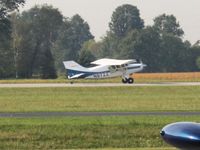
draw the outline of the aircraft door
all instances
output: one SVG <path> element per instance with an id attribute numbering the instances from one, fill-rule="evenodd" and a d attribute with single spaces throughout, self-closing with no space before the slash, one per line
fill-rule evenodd
<path id="1" fill-rule="evenodd" d="M 127 68 L 127 64 L 122 64 L 121 67 L 123 72 L 126 72 Z"/>

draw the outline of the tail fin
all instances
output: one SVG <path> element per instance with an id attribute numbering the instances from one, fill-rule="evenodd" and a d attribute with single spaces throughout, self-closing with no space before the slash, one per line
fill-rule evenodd
<path id="1" fill-rule="evenodd" d="M 85 71 L 88 69 L 80 65 L 74 61 L 64 61 L 63 63 L 65 67 L 65 69 L 70 70 L 84 71 Z"/>
<path id="2" fill-rule="evenodd" d="M 67 77 L 70 79 L 74 78 L 78 78 L 84 74 L 84 72 L 87 72 L 88 70 L 88 69 L 84 67 L 73 61 L 64 61 L 63 63 L 65 67 L 66 70 L 67 68 Z"/>

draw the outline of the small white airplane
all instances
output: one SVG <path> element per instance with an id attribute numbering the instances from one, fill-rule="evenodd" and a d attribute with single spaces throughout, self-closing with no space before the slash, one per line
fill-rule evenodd
<path id="1" fill-rule="evenodd" d="M 104 78 L 120 76 L 122 77 L 122 82 L 124 83 L 128 83 L 130 84 L 134 82 L 134 80 L 131 75 L 136 72 L 143 70 L 146 65 L 141 62 L 137 62 L 135 59 L 123 60 L 111 59 L 103 58 L 90 63 L 96 65 L 95 67 L 86 68 L 73 61 L 65 61 L 63 62 L 66 70 L 67 70 L 67 75 L 68 79 L 87 78 Z"/>

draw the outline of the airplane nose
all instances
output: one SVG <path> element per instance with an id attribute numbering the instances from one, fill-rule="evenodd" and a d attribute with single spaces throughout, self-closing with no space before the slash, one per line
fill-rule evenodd
<path id="1" fill-rule="evenodd" d="M 160 133 L 161 136 L 164 136 L 165 135 L 165 131 L 161 130 Z"/>
<path id="2" fill-rule="evenodd" d="M 142 63 L 142 65 L 141 63 L 142 68 L 147 67 L 147 65 Z"/>

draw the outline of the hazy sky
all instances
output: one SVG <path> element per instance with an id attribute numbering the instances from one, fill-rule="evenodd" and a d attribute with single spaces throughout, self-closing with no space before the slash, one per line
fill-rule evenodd
<path id="1" fill-rule="evenodd" d="M 105 35 L 107 30 L 109 29 L 108 24 L 110 22 L 113 11 L 119 6 L 123 4 L 131 4 L 137 6 L 140 11 L 141 17 L 145 21 L 145 25 L 152 25 L 154 18 L 159 15 L 164 13 L 171 14 L 175 15 L 181 26 L 185 32 L 185 38 L 193 43 L 200 39 L 200 0 L 26 0 L 26 3 L 24 7 L 19 10 L 26 10 L 32 7 L 37 4 L 44 4 L 44 3 L 52 5 L 60 10 L 65 17 L 70 17 L 75 14 L 79 14 L 84 20 L 88 22 L 92 33 L 96 37 L 94 38 L 98 40 Z"/>

